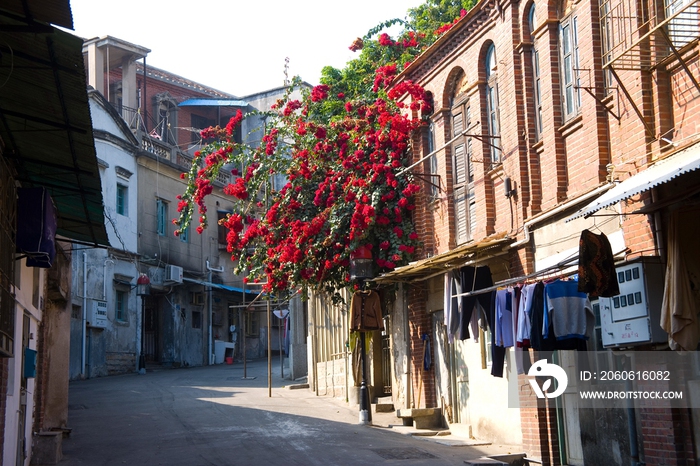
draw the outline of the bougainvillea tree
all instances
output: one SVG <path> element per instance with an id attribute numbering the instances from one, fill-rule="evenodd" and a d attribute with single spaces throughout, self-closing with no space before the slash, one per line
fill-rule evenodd
<path id="1" fill-rule="evenodd" d="M 187 180 L 187 190 L 180 196 L 177 234 L 189 226 L 193 219 L 198 220 L 197 230 L 201 233 L 208 223 L 205 197 L 211 193 L 218 174 L 232 166 L 245 167 L 223 191 L 235 199 L 235 211 L 220 222 L 227 230 L 227 249 L 236 264 L 235 273 L 247 275 L 247 280 L 265 282 L 264 291 L 279 293 L 320 289 L 333 292 L 350 284 L 349 267 L 351 254 L 360 248 L 370 248 L 378 272 L 391 270 L 410 261 L 420 244 L 411 219 L 419 188 L 408 171 L 411 137 L 425 116 L 431 114 L 430 103 L 421 87 L 409 81 L 390 87 L 404 60 L 418 54 L 427 45 L 418 33 L 407 31 L 396 41 L 383 34 L 371 45 L 379 55 L 370 85 L 361 89 L 351 89 L 347 79 L 323 79 L 323 84 L 310 88 L 295 78 L 284 96 L 264 114 L 267 123 L 261 144 L 254 146 L 236 143 L 233 135 L 244 117 L 239 111 L 224 128 L 209 128 L 201 132 L 203 140 L 211 141 L 195 154 L 191 169 L 181 177 Z M 285 175 L 286 183 L 279 191 L 273 191 L 273 175 Z M 365 40 L 350 46 L 356 50 L 365 47 Z"/>

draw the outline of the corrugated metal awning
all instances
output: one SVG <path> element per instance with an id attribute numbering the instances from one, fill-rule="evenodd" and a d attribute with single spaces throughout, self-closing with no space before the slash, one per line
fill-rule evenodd
<path id="1" fill-rule="evenodd" d="M 214 99 L 194 98 L 183 101 L 177 105 L 181 107 L 186 106 L 218 107 L 245 107 L 249 105 L 246 101 L 233 99 Z"/>
<path id="2" fill-rule="evenodd" d="M 380 283 L 422 280 L 464 265 L 471 260 L 485 260 L 489 258 L 506 252 L 513 239 L 501 234 L 495 237 L 491 237 L 478 242 L 467 243 L 442 254 L 408 264 L 392 271 L 381 275 L 372 281 Z"/>
<path id="3" fill-rule="evenodd" d="M 568 221 L 581 217 L 588 217 L 600 210 L 671 180 L 683 174 L 696 170 L 700 168 L 700 143 L 696 143 L 675 153 L 668 157 L 657 162 L 646 169 L 617 184 L 608 191 L 590 203 L 567 220 Z"/>
<path id="4" fill-rule="evenodd" d="M 32 29 L 37 24 L 16 16 L 0 14 L 0 30 L 10 31 L 1 35 L 0 46 L 2 61 L 0 68 L 0 137 L 4 143 L 4 156 L 17 170 L 17 179 L 23 187 L 44 187 L 49 191 L 56 207 L 58 220 L 57 235 L 78 241 L 98 245 L 109 245 L 105 224 L 102 190 L 94 143 L 84 67 L 81 38 L 47 25 L 37 32 Z"/>
<path id="5" fill-rule="evenodd" d="M 72 14 L 69 0 L 3 0 L 3 4 L 2 9 L 9 11 L 15 14 L 29 19 L 30 27 L 36 25 L 35 21 L 52 24 L 70 29 L 74 29 Z"/>

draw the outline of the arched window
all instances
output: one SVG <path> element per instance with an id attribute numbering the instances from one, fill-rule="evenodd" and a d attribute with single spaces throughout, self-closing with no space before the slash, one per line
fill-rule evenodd
<path id="1" fill-rule="evenodd" d="M 486 87 L 487 107 L 487 118 L 489 135 L 493 137 L 488 138 L 489 140 L 491 149 L 490 153 L 491 157 L 491 162 L 493 165 L 500 163 L 501 152 L 500 139 L 500 132 L 498 112 L 498 83 L 497 64 L 495 51 L 495 47 L 492 43 L 487 50 L 485 63 L 486 67 L 487 89 Z"/>
<path id="2" fill-rule="evenodd" d="M 535 3 L 532 3 L 528 15 L 528 22 L 530 38 L 532 45 L 531 56 L 532 54 L 532 69 L 533 89 L 534 99 L 535 121 L 535 130 L 536 140 L 540 141 L 542 134 L 542 114 L 541 91 L 541 76 L 539 62 L 539 53 L 535 42 L 534 33 L 537 22 L 535 7 Z"/>
<path id="3" fill-rule="evenodd" d="M 474 179 L 474 168 L 472 160 L 472 137 L 468 134 L 472 125 L 470 105 L 466 92 L 467 86 L 466 75 L 462 72 L 454 78 L 454 86 L 451 96 L 451 137 L 454 141 L 451 146 L 452 154 L 453 180 L 453 203 L 455 214 L 455 233 L 456 243 L 460 244 L 472 239 L 476 224 L 476 219 Z"/>

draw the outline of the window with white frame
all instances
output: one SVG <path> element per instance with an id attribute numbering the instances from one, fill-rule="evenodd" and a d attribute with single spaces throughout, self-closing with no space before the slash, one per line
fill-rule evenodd
<path id="1" fill-rule="evenodd" d="M 123 290 L 117 289 L 115 291 L 115 320 L 119 322 L 125 322 L 126 320 L 127 293 Z"/>
<path id="2" fill-rule="evenodd" d="M 117 214 L 124 216 L 128 216 L 128 188 L 125 184 L 118 183 L 116 190 L 116 210 Z"/>
<path id="3" fill-rule="evenodd" d="M 429 177 L 430 185 L 430 195 L 432 200 L 438 199 L 439 195 L 439 184 L 440 180 L 438 172 L 438 161 L 437 154 L 432 152 L 436 151 L 434 142 L 435 136 L 434 132 L 435 128 L 434 122 L 430 121 L 428 129 L 428 153 L 431 154 L 429 158 L 429 173 L 431 176 Z"/>
<path id="4" fill-rule="evenodd" d="M 468 101 L 459 101 L 452 109 L 452 139 L 456 138 L 452 145 L 453 163 L 453 191 L 455 215 L 455 233 L 457 244 L 463 243 L 472 239 L 473 232 L 476 225 L 474 186 L 474 168 L 472 158 L 472 138 L 468 135 L 464 135 L 465 129 L 471 126 L 471 110 Z"/>
<path id="5" fill-rule="evenodd" d="M 157 199 L 156 212 L 156 231 L 159 236 L 167 236 L 167 228 L 168 220 L 167 222 L 168 212 L 168 203 L 161 199 Z"/>
<path id="6" fill-rule="evenodd" d="M 671 18 L 668 24 L 668 35 L 674 47 L 678 49 L 684 46 L 697 38 L 700 30 L 700 26 L 697 21 L 698 13 L 698 9 L 697 2 L 690 0 L 666 0 L 666 18 Z"/>
<path id="7" fill-rule="evenodd" d="M 577 19 L 576 15 L 571 15 L 561 21 L 560 26 L 560 55 L 561 65 L 564 122 L 578 114 L 581 104 L 579 65 L 579 51 L 578 42 Z"/>
<path id="8" fill-rule="evenodd" d="M 533 2 L 529 11 L 528 19 L 530 38 L 532 42 L 531 56 L 532 60 L 532 70 L 535 125 L 535 135 L 538 142 L 542 136 L 542 113 L 541 90 L 541 76 L 539 60 L 539 52 L 536 45 L 534 35 L 537 21 L 535 5 Z"/>
<path id="9" fill-rule="evenodd" d="M 490 148 L 491 163 L 494 165 L 500 163 L 501 155 L 500 138 L 499 109 L 497 64 L 495 47 L 492 43 L 487 50 L 485 63 L 487 84 L 486 83 L 487 111 L 487 119 L 489 135 L 490 137 L 486 138 Z"/>

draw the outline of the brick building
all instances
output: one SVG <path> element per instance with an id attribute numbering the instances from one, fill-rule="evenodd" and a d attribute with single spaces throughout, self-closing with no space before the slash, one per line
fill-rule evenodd
<path id="1" fill-rule="evenodd" d="M 620 416 L 612 420 L 609 409 L 579 409 L 575 382 L 557 401 L 535 398 L 525 369 L 518 371 L 519 350 L 506 348 L 502 368 L 490 334 L 493 326 L 481 326 L 465 340 L 451 332 L 444 313 L 473 295 L 484 308 L 491 303 L 477 298 L 500 287 L 568 277 L 578 272 L 580 239 L 584 230 L 607 237 L 618 273 L 639 264 L 646 287 L 634 305 L 643 304 L 645 314 L 620 316 L 627 306 L 626 295 L 589 300 L 597 322 L 588 324 L 587 350 L 597 350 L 594 368 L 618 368 L 621 350 L 669 352 L 674 348 L 691 352 L 683 380 L 692 391 L 698 377 L 697 360 L 699 298 L 696 293 L 679 290 L 676 279 L 697 291 L 696 265 L 700 258 L 690 239 L 697 213 L 700 154 L 697 107 L 700 102 L 697 2 L 561 1 L 510 2 L 482 0 L 401 73 L 394 84 L 407 79 L 421 84 L 433 96 L 434 112 L 423 117 L 423 131 L 414 137 L 412 175 L 423 182 L 414 220 L 424 245 L 423 259 L 378 278 L 387 287 L 393 285 L 401 297 L 390 312 L 393 356 L 394 400 L 405 407 L 439 407 L 451 428 L 461 426 L 478 438 L 521 444 L 528 455 L 541 458 L 544 464 L 624 464 L 641 460 L 649 464 L 696 464 L 697 420 L 686 405 L 616 411 Z M 462 273 L 471 269 L 473 283 L 461 282 L 459 291 L 446 289 L 448 273 Z M 433 342 L 432 365 L 426 369 L 423 356 L 424 334 Z M 562 351 L 555 363 L 573 368 L 573 354 Z M 478 269 L 487 266 L 492 279 L 480 281 Z M 545 356 L 529 349 L 531 362 Z M 405 358 L 410 364 L 395 364 Z"/>
<path id="2" fill-rule="evenodd" d="M 149 49 L 114 37 L 106 36 L 86 40 L 83 47 L 95 127 L 95 140 L 105 192 L 105 212 L 112 248 L 81 250 L 74 264 L 71 376 L 75 378 L 100 376 L 134 371 L 142 354 L 147 363 L 178 367 L 223 363 L 227 357 L 242 358 L 244 341 L 247 358 L 260 357 L 266 353 L 268 328 L 263 312 L 245 312 L 243 303 L 252 301 L 260 292 L 243 286 L 243 277 L 234 274 L 230 255 L 226 250 L 226 231 L 215 223 L 233 211 L 233 200 L 223 193 L 223 187 L 242 173 L 241 167 L 230 167 L 221 171 L 206 202 L 210 226 L 199 235 L 195 230 L 199 215 L 192 220 L 193 225 L 183 234 L 175 237 L 172 219 L 179 216 L 177 197 L 187 190 L 181 174 L 190 170 L 195 152 L 203 147 L 200 131 L 211 126 L 225 126 L 237 110 L 245 114 L 257 109 L 265 109 L 287 90 L 286 86 L 240 98 L 146 64 Z M 238 141 L 256 145 L 261 137 L 262 116 L 248 116 L 235 136 Z M 291 363 L 296 377 L 306 374 L 304 346 L 293 340 L 289 348 L 297 348 L 297 364 Z M 142 273 L 150 278 L 149 296 L 137 296 L 136 280 Z M 97 324 L 84 317 L 96 303 L 104 308 L 105 318 Z M 272 328 L 274 351 L 281 351 L 278 340 L 279 327 Z M 300 309 L 294 311 L 294 317 L 304 318 Z M 298 338 L 304 339 L 303 326 Z"/>

